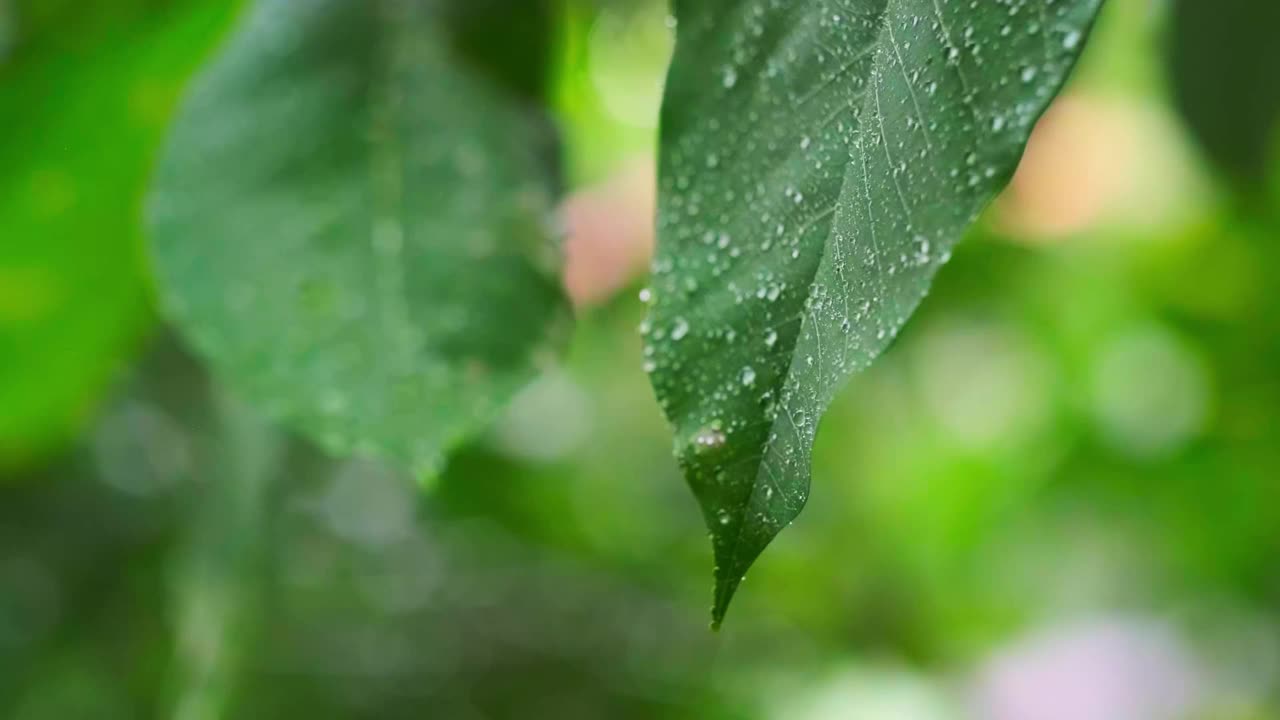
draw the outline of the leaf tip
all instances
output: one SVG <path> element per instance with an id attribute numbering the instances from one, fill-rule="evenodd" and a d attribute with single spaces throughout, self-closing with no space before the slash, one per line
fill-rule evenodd
<path id="1" fill-rule="evenodd" d="M 720 576 L 716 580 L 713 606 L 711 610 L 712 616 L 711 629 L 716 632 L 720 630 L 730 604 L 741 581 L 740 577 L 735 579 L 730 577 Z"/>

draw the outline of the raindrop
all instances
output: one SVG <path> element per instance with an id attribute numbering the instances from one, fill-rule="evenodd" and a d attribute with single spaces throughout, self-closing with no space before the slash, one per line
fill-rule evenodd
<path id="1" fill-rule="evenodd" d="M 696 451 L 700 452 L 704 452 L 717 449 L 723 446 L 726 441 L 726 435 L 721 431 L 712 427 L 705 427 L 696 432 L 693 438 L 693 444 Z"/>
<path id="2" fill-rule="evenodd" d="M 674 341 L 679 341 L 687 335 L 690 329 L 688 322 L 683 318 L 677 318 L 671 332 L 670 338 Z"/>

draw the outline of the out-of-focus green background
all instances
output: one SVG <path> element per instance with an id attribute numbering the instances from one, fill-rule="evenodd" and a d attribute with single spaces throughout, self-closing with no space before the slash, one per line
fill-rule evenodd
<path id="1" fill-rule="evenodd" d="M 1243 192 L 1218 175 L 1176 114 L 1165 60 L 1169 2 L 1111 0 L 1075 80 L 1038 129 L 1018 177 L 944 269 L 931 296 L 888 355 L 844 392 L 819 431 L 811 506 L 752 571 L 722 633 L 707 631 L 711 554 L 696 508 L 671 457 L 669 436 L 640 367 L 638 291 L 651 238 L 654 128 L 671 35 L 662 1 L 567 2 L 555 83 L 556 110 L 568 149 L 567 285 L 580 307 L 580 327 L 566 364 L 526 390 L 488 436 L 468 447 L 426 493 L 388 467 L 328 458 L 269 425 L 209 377 L 156 316 L 140 223 L 148 175 L 181 87 L 234 20 L 235 5 L 221 0 L 0 0 L 0 717 L 27 720 L 162 718 L 769 718 L 783 720 L 1259 720 L 1280 717 L 1280 291 L 1280 163 L 1267 154 L 1268 190 Z"/>

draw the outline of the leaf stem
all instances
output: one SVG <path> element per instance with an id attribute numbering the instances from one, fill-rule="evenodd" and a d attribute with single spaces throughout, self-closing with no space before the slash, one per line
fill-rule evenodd
<path id="1" fill-rule="evenodd" d="M 223 395 L 215 398 L 214 440 L 207 449 L 203 492 L 195 503 L 189 535 L 176 560 L 172 590 L 176 632 L 172 671 L 174 688 L 171 716 L 177 720 L 218 720 L 227 716 L 251 641 L 263 562 L 272 483 L 277 474 L 283 446 L 279 436 L 241 402 Z"/>

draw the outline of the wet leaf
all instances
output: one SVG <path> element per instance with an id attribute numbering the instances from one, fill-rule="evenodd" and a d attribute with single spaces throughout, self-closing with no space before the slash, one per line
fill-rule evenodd
<path id="1" fill-rule="evenodd" d="M 446 450 L 474 431 L 560 347 L 569 315 L 557 278 L 557 255 L 547 220 L 552 202 L 549 174 L 539 157 L 544 127 L 539 118 L 457 57 L 444 34 L 439 4 L 396 0 L 262 0 L 220 59 L 203 75 L 174 132 L 152 202 L 153 252 L 167 311 L 201 352 L 240 391 L 335 452 L 380 455 L 408 465 L 421 475 L 433 472 Z"/>
<path id="2" fill-rule="evenodd" d="M 1034 123 L 1062 85 L 1089 31 L 1101 0 L 870 0 L 814 1 L 676 0 L 678 36 L 662 117 L 659 235 L 644 361 L 661 404 L 676 429 L 676 451 L 710 528 L 716 560 L 714 618 L 718 624 L 745 572 L 776 534 L 797 516 L 808 497 L 811 448 L 820 417 L 842 384 L 884 350 L 922 299 L 936 270 L 975 217 L 1012 175 Z"/>

